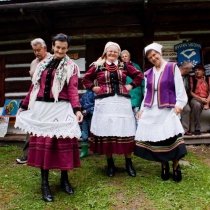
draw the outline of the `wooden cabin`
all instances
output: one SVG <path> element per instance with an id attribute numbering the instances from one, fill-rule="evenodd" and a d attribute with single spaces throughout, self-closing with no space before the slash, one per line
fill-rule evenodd
<path id="1" fill-rule="evenodd" d="M 90 64 L 98 58 L 102 53 L 105 45 L 107 41 L 115 41 L 120 45 L 122 50 L 127 49 L 131 54 L 131 60 L 139 64 L 145 70 L 151 65 L 144 59 L 143 52 L 144 47 L 154 41 L 161 43 L 166 50 L 165 56 L 172 60 L 177 58 L 174 52 L 174 45 L 180 43 L 188 41 L 199 42 L 202 46 L 202 62 L 206 64 L 210 63 L 209 55 L 210 43 L 210 15 L 208 15 L 210 10 L 210 1 L 198 0 L 122 0 L 56 0 L 34 1 L 14 0 L 0 0 L 0 108 L 0 113 L 6 99 L 24 98 L 30 86 L 31 82 L 29 75 L 29 67 L 34 55 L 30 45 L 30 41 L 39 37 L 45 40 L 49 51 L 51 50 L 51 43 L 52 37 L 59 33 L 64 33 L 70 36 L 71 44 L 68 54 L 80 66 L 81 77 L 88 68 Z M 209 113 L 206 110 L 204 114 L 205 121 L 204 130 L 209 129 L 208 120 Z M 80 81 L 79 86 L 79 92 L 81 95 L 84 91 Z"/>

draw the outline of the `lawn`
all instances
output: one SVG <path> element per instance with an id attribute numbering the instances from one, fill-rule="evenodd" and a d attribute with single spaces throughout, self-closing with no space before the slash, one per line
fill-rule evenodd
<path id="1" fill-rule="evenodd" d="M 124 156 L 114 156 L 117 171 L 114 177 L 110 178 L 106 176 L 106 160 L 104 156 L 90 154 L 87 158 L 82 159 L 82 167 L 74 170 L 69 173 L 69 179 L 75 190 L 74 195 L 68 195 L 59 189 L 60 171 L 56 170 L 50 171 L 50 185 L 55 202 L 47 203 L 41 200 L 40 179 L 40 173 L 39 169 L 34 168 L 23 165 L 16 164 L 15 159 L 21 155 L 21 148 L 12 146 L 0 147 L 0 210 L 16 209 L 27 210 L 49 210 L 53 209 L 60 210 L 150 210 L 174 210 L 178 209 L 189 210 L 210 210 L 210 147 L 206 146 L 188 146 L 188 155 L 182 160 L 181 164 L 183 175 L 183 182 L 177 183 L 171 179 L 165 182 L 160 179 L 160 166 L 158 163 L 147 161 L 133 156 L 133 164 L 137 172 L 136 178 L 129 177 L 125 171 L 124 164 Z"/>

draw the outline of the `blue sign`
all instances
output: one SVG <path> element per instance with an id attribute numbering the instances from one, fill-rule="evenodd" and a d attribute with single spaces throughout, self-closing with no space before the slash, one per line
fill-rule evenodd
<path id="1" fill-rule="evenodd" d="M 201 51 L 202 47 L 200 43 L 190 42 L 182 42 L 184 43 L 180 43 L 174 46 L 174 50 L 177 52 L 178 64 L 181 65 L 183 61 L 190 60 L 194 66 L 197 64 L 201 64 Z"/>
<path id="2" fill-rule="evenodd" d="M 6 99 L 2 112 L 2 116 L 16 116 L 18 110 L 20 105 L 21 99 Z"/>

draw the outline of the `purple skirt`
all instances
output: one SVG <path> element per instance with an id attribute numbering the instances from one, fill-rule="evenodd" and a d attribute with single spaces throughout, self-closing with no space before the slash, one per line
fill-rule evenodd
<path id="1" fill-rule="evenodd" d="M 56 139 L 58 138 L 42 137 L 32 136 L 30 137 L 29 146 L 29 151 L 27 163 L 28 166 L 34 166 L 32 167 L 42 168 L 46 170 L 52 169 L 69 170 L 80 167 L 81 166 L 80 161 L 79 155 L 78 140 L 77 138 L 62 138 Z"/>

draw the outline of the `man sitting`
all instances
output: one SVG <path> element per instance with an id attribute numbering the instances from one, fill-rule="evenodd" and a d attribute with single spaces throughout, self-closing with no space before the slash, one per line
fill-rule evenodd
<path id="1" fill-rule="evenodd" d="M 185 135 L 191 135 L 193 134 L 189 131 L 190 121 L 190 117 L 191 109 L 189 103 L 191 89 L 190 88 L 190 74 L 189 74 L 191 69 L 193 68 L 193 64 L 188 60 L 187 61 L 183 61 L 183 62 L 179 67 L 183 80 L 186 92 L 188 96 L 188 101 L 186 105 L 184 107 L 181 113 L 181 121 L 183 128 L 185 132 Z"/>
<path id="2" fill-rule="evenodd" d="M 191 92 L 190 93 L 192 98 L 190 102 L 191 110 L 192 114 L 194 118 L 194 135 L 200 135 L 201 133 L 200 131 L 201 127 L 200 122 L 201 114 L 203 109 L 205 110 L 209 109 L 210 96 L 209 83 L 206 77 L 205 76 L 205 68 L 201 65 L 197 65 L 194 67 L 195 73 L 196 74 L 192 77 L 190 79 Z"/>

